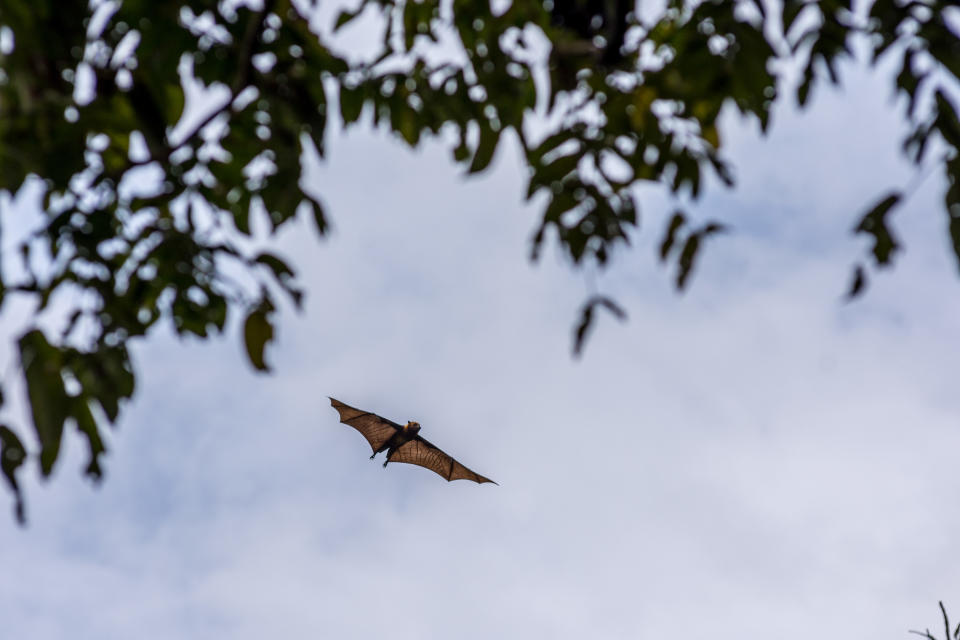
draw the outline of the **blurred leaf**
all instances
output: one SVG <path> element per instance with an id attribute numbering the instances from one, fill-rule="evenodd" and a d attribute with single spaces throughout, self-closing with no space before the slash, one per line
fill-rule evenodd
<path id="1" fill-rule="evenodd" d="M 455 161 L 458 162 L 462 162 L 470 157 L 470 151 L 469 147 L 466 142 L 466 139 L 463 139 L 460 144 L 454 147 L 452 154 Z"/>
<path id="2" fill-rule="evenodd" d="M 701 234 L 697 233 L 692 233 L 688 237 L 679 256 L 678 263 L 678 271 L 676 279 L 676 286 L 678 290 L 682 291 L 686 286 L 688 279 L 692 272 L 694 265 L 700 246 Z"/>
<path id="3" fill-rule="evenodd" d="M 73 350 L 67 351 L 64 355 L 64 366 L 81 386 L 80 396 L 86 400 L 98 403 L 110 422 L 116 422 L 120 409 L 120 401 L 131 397 L 134 391 L 135 379 L 128 352 L 124 346 L 109 346 L 105 344 L 98 344 L 96 349 L 86 353 Z M 99 437 L 89 433 L 91 456 L 95 457 L 102 446 L 99 442 Z M 80 422 L 75 409 L 72 415 Z"/>
<path id="4" fill-rule="evenodd" d="M 710 236 L 727 231 L 727 226 L 712 220 L 700 228 L 691 232 L 688 236 L 678 259 L 678 270 L 676 284 L 677 290 L 684 290 L 693 271 L 697 257 L 701 248 L 702 241 Z"/>
<path id="5" fill-rule="evenodd" d="M 339 13 L 334 26 L 334 30 L 335 32 L 356 18 L 362 11 L 365 7 L 365 3 L 362 3 L 358 9 L 354 11 L 343 10 Z"/>
<path id="6" fill-rule="evenodd" d="M 867 283 L 867 279 L 865 271 L 862 265 L 856 265 L 854 269 L 851 285 L 846 296 L 846 300 L 851 300 L 862 294 L 865 289 Z"/>
<path id="7" fill-rule="evenodd" d="M 625 311 L 611 299 L 606 297 L 596 297 L 596 303 L 605 308 L 620 321 L 624 321 L 627 319 L 627 315 Z"/>
<path id="8" fill-rule="evenodd" d="M 290 295 L 293 300 L 295 305 L 299 308 L 302 302 L 302 292 L 294 285 L 295 279 L 295 274 L 291 267 L 284 261 L 275 255 L 265 252 L 259 254 L 253 261 L 267 266 L 272 272 L 279 285 Z"/>
<path id="9" fill-rule="evenodd" d="M 951 216 L 949 220 L 949 232 L 950 234 L 952 247 L 954 255 L 958 262 L 958 266 L 960 266 L 960 217 L 955 217 Z"/>
<path id="10" fill-rule="evenodd" d="M 854 229 L 854 233 L 865 233 L 874 237 L 874 244 L 872 251 L 878 266 L 884 266 L 888 264 L 899 246 L 888 226 L 886 217 L 892 208 L 900 202 L 902 195 L 898 192 L 893 192 L 880 201 L 864 215 Z"/>
<path id="11" fill-rule="evenodd" d="M 575 356 L 579 356 L 584 345 L 587 333 L 591 326 L 593 319 L 594 306 L 588 303 L 583 306 L 581 310 L 581 317 L 579 322 L 575 329 L 574 338 L 573 352 Z"/>
<path id="12" fill-rule="evenodd" d="M 25 507 L 22 494 L 16 476 L 17 471 L 26 459 L 26 452 L 21 442 L 15 433 L 5 425 L 0 424 L 0 469 L 14 494 L 15 502 L 15 514 L 18 521 L 21 525 L 25 524 Z"/>
<path id="13" fill-rule="evenodd" d="M 782 8 L 782 30 L 784 34 L 788 33 L 797 17 L 802 10 L 808 3 L 802 0 L 784 0 Z"/>
<path id="14" fill-rule="evenodd" d="M 728 231 L 728 226 L 717 222 L 713 221 L 708 223 L 703 227 L 701 232 L 704 237 Z"/>
<path id="15" fill-rule="evenodd" d="M 326 234 L 328 227 L 326 216 L 322 204 L 314 198 L 305 198 L 301 201 L 301 205 L 309 208 L 318 234 L 322 236 Z"/>
<path id="16" fill-rule="evenodd" d="M 244 339 L 247 353 L 252 365 L 258 370 L 266 372 L 270 370 L 264 358 L 265 347 L 274 337 L 274 330 L 270 316 L 275 309 L 265 292 L 261 303 L 248 314 L 244 326 Z"/>
<path id="17" fill-rule="evenodd" d="M 679 229 L 685 224 L 685 217 L 682 211 L 678 210 L 673 215 L 668 225 L 663 239 L 660 246 L 659 252 L 660 260 L 665 261 L 669 254 L 676 240 L 676 236 Z"/>
<path id="18" fill-rule="evenodd" d="M 342 85 L 340 86 L 340 105 L 341 115 L 344 125 L 348 125 L 357 121 L 361 115 L 365 97 L 365 93 L 362 87 L 352 88 Z"/>
<path id="19" fill-rule="evenodd" d="M 500 138 L 499 133 L 494 131 L 488 127 L 480 126 L 480 134 L 479 143 L 473 157 L 473 160 L 468 170 L 469 173 L 476 173 L 485 170 L 489 165 L 493 158 Z"/>
<path id="20" fill-rule="evenodd" d="M 588 300 L 581 308 L 580 320 L 577 325 L 574 332 L 574 341 L 573 350 L 574 356 L 580 356 L 585 345 L 586 339 L 588 335 L 594 319 L 594 309 L 598 306 L 605 308 L 616 318 L 621 321 L 626 320 L 626 312 L 611 299 L 605 296 L 595 295 Z"/>
<path id="21" fill-rule="evenodd" d="M 20 338 L 19 343 L 21 365 L 24 370 L 27 392 L 36 433 L 41 446 L 40 457 L 41 469 L 45 477 L 49 476 L 58 457 L 62 437 L 64 422 L 68 416 L 67 409 L 71 400 L 67 394 L 61 372 L 62 360 L 61 353 L 49 344 L 42 332 L 38 330 L 32 330 Z"/>
<path id="22" fill-rule="evenodd" d="M 271 270 L 278 281 L 284 282 L 288 281 L 294 277 L 294 273 L 287 263 L 275 255 L 268 252 L 264 252 L 257 255 L 253 261 L 265 265 Z"/>
<path id="23" fill-rule="evenodd" d="M 106 450 L 99 433 L 98 427 L 88 404 L 83 398 L 74 398 L 71 404 L 71 413 L 80 432 L 86 437 L 89 447 L 89 460 L 84 473 L 96 481 L 102 480 L 103 472 L 99 462 L 100 457 Z"/>

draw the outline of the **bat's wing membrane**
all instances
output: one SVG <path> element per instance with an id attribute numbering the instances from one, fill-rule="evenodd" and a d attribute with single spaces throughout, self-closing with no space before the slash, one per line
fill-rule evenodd
<path id="1" fill-rule="evenodd" d="M 460 479 L 465 479 L 480 483 L 495 482 L 472 471 L 426 440 L 418 436 L 395 450 L 389 462 L 399 462 L 412 464 L 424 467 L 433 471 L 449 481 Z"/>
<path id="2" fill-rule="evenodd" d="M 362 434 L 370 445 L 375 453 L 401 428 L 398 424 L 375 414 L 351 407 L 330 397 L 331 405 L 338 411 L 341 422 L 354 428 Z"/>

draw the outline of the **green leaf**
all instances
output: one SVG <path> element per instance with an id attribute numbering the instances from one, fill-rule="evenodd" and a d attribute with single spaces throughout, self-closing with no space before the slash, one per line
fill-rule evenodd
<path id="1" fill-rule="evenodd" d="M 797 90 L 797 98 L 799 106 L 805 106 L 809 98 L 814 79 L 813 66 L 808 66 L 804 73 L 804 78 Z"/>
<path id="2" fill-rule="evenodd" d="M 25 507 L 22 493 L 16 478 L 16 472 L 26 459 L 26 452 L 20 440 L 14 432 L 5 425 L 0 424 L 0 470 L 13 491 L 15 499 L 15 514 L 18 521 L 21 525 L 25 523 Z"/>
<path id="3" fill-rule="evenodd" d="M 859 264 L 855 266 L 850 287 L 846 295 L 846 299 L 849 301 L 861 295 L 865 289 L 867 282 L 866 274 L 863 266 Z"/>
<path id="4" fill-rule="evenodd" d="M 807 4 L 801 0 L 785 0 L 782 9 L 782 30 L 784 34 L 788 33 L 797 17 Z"/>
<path id="5" fill-rule="evenodd" d="M 667 228 L 663 240 L 660 245 L 659 252 L 660 260 L 665 261 L 674 245 L 676 240 L 676 236 L 679 229 L 685 224 L 685 217 L 682 211 L 678 210 L 673 214 Z"/>
<path id="6" fill-rule="evenodd" d="M 96 481 L 102 480 L 103 472 L 98 460 L 106 450 L 100 435 L 98 427 L 88 404 L 84 398 L 73 398 L 71 414 L 76 423 L 78 429 L 87 439 L 89 451 L 89 461 L 84 473 Z"/>
<path id="7" fill-rule="evenodd" d="M 562 145 L 572 140 L 579 140 L 578 136 L 582 134 L 582 129 L 571 127 L 562 130 L 549 136 L 540 142 L 537 147 L 529 151 L 527 155 L 528 163 L 532 165 L 538 165 L 543 157 L 559 148 Z M 582 151 L 582 146 L 576 151 Z"/>
<path id="8" fill-rule="evenodd" d="M 404 45 L 405 51 L 410 51 L 413 47 L 417 31 L 417 25 L 420 19 L 421 5 L 413 0 L 409 0 L 404 4 L 403 17 L 403 25 Z"/>
<path id="9" fill-rule="evenodd" d="M 938 129 L 945 142 L 956 150 L 960 148 L 960 118 L 953 106 L 950 99 L 942 89 L 938 89 L 935 95 L 935 99 L 937 107 L 937 114 L 935 122 Z"/>
<path id="10" fill-rule="evenodd" d="M 549 162 L 535 167 L 536 173 L 531 177 L 526 195 L 527 199 L 531 199 L 538 189 L 549 186 L 553 183 L 561 181 L 571 175 L 576 175 L 579 165 L 584 156 L 583 152 L 577 152 L 553 158 Z"/>
<path id="11" fill-rule="evenodd" d="M 622 322 L 627 316 L 625 311 L 611 299 L 605 296 L 599 295 L 595 295 L 588 300 L 581 308 L 581 315 L 580 320 L 575 329 L 573 350 L 574 356 L 580 356 L 585 345 L 586 339 L 594 319 L 594 309 L 599 306 L 605 308 L 616 318 Z"/>
<path id="12" fill-rule="evenodd" d="M 254 260 L 254 262 L 264 265 L 272 271 L 275 278 L 282 288 L 290 295 L 298 309 L 301 307 L 303 294 L 301 290 L 294 286 L 295 273 L 287 263 L 275 255 L 270 253 L 265 252 L 258 255 Z"/>
<path id="13" fill-rule="evenodd" d="M 594 306 L 590 304 L 585 304 L 581 310 L 581 317 L 574 333 L 574 339 L 573 352 L 576 357 L 581 354 L 588 330 L 590 329 L 593 319 Z"/>
<path id="14" fill-rule="evenodd" d="M 610 298 L 603 296 L 597 296 L 595 299 L 595 303 L 605 308 L 616 318 L 621 321 L 625 321 L 627 319 L 627 315 L 624 309 L 618 305 Z"/>
<path id="15" fill-rule="evenodd" d="M 21 367 L 23 367 L 35 430 L 41 446 L 40 459 L 42 472 L 45 477 L 49 476 L 58 457 L 62 437 L 64 422 L 68 416 L 68 411 L 70 400 L 66 392 L 62 375 L 62 353 L 50 345 L 41 331 L 33 330 L 23 336 L 19 341 Z"/>
<path id="16" fill-rule="evenodd" d="M 342 84 L 340 86 L 340 104 L 341 116 L 345 127 L 357 121 L 362 113 L 365 97 L 365 92 L 362 85 L 355 88 L 350 88 Z"/>
<path id="17" fill-rule="evenodd" d="M 311 197 L 312 198 L 304 198 L 301 202 L 301 206 L 309 207 L 318 235 L 322 236 L 325 235 L 328 229 L 328 225 L 323 206 L 319 201 Z"/>
<path id="18" fill-rule="evenodd" d="M 678 258 L 678 269 L 676 281 L 676 288 L 681 291 L 685 289 L 692 274 L 703 240 L 713 235 L 725 232 L 728 228 L 720 223 L 712 221 L 693 231 L 689 234 Z"/>
<path id="19" fill-rule="evenodd" d="M 898 204 L 902 198 L 902 194 L 898 192 L 893 192 L 880 201 L 862 217 L 859 223 L 854 229 L 854 233 L 865 233 L 874 237 L 874 244 L 872 251 L 878 266 L 885 266 L 890 264 L 892 257 L 900 246 L 894 237 L 887 224 L 886 216 L 894 206 Z"/>
<path id="20" fill-rule="evenodd" d="M 459 163 L 464 161 L 470 157 L 470 150 L 465 138 L 462 138 L 460 143 L 454 147 L 452 154 L 455 161 Z"/>
<path id="21" fill-rule="evenodd" d="M 264 354 L 266 345 L 274 339 L 274 328 L 269 317 L 275 309 L 264 291 L 264 297 L 259 306 L 255 307 L 247 316 L 244 326 L 244 339 L 247 353 L 251 363 L 257 370 L 266 372 L 271 370 L 265 361 Z"/>
<path id="22" fill-rule="evenodd" d="M 950 167 L 948 164 L 948 179 L 951 183 L 947 190 L 945 199 L 949 218 L 949 232 L 954 255 L 960 263 L 960 162 L 953 162 L 953 168 L 957 175 L 949 176 Z"/>
<path id="23" fill-rule="evenodd" d="M 421 133 L 421 123 L 416 111 L 400 101 L 395 99 L 393 108 L 391 110 L 391 123 L 395 130 L 399 133 L 406 143 L 415 148 L 419 142 Z"/>
<path id="24" fill-rule="evenodd" d="M 701 233 L 705 237 L 719 233 L 727 232 L 728 228 L 726 225 L 713 221 L 706 224 L 702 229 Z"/>
<path id="25" fill-rule="evenodd" d="M 271 270 L 278 281 L 285 282 L 294 277 L 294 272 L 288 264 L 276 255 L 268 252 L 264 252 L 259 254 L 254 258 L 254 262 L 265 265 Z"/>
<path id="26" fill-rule="evenodd" d="M 64 364 L 66 368 L 81 385 L 80 395 L 88 401 L 95 401 L 100 405 L 110 422 L 116 422 L 120 408 L 120 401 L 131 397 L 134 391 L 135 379 L 126 347 L 122 345 L 114 347 L 99 343 L 96 350 L 86 353 L 71 350 L 67 352 Z M 96 443 L 91 442 L 92 449 L 97 447 Z"/>
<path id="27" fill-rule="evenodd" d="M 488 167 L 493 158 L 501 135 L 487 126 L 480 125 L 480 139 L 471 164 L 467 173 L 477 173 L 482 171 Z"/>
<path id="28" fill-rule="evenodd" d="M 700 246 L 701 238 L 701 233 L 692 233 L 687 239 L 685 244 L 678 259 L 678 271 L 676 281 L 676 288 L 682 292 L 685 288 L 693 269 Z"/>
<path id="29" fill-rule="evenodd" d="M 236 204 L 233 208 L 233 220 L 236 227 L 239 232 L 246 236 L 251 236 L 250 219 L 250 207 L 251 205 L 249 197 L 241 197 L 241 201 Z"/>
<path id="30" fill-rule="evenodd" d="M 334 26 L 334 33 L 338 30 L 359 16 L 359 15 L 363 10 L 366 4 L 362 4 L 357 10 L 353 11 L 344 10 L 339 13 Z"/>

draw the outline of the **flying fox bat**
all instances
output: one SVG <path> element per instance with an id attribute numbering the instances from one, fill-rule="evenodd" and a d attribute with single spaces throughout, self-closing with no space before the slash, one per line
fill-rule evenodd
<path id="1" fill-rule="evenodd" d="M 354 408 L 330 397 L 331 404 L 339 414 L 341 422 L 358 430 L 366 439 L 373 449 L 372 460 L 379 452 L 387 451 L 384 467 L 390 462 L 398 462 L 419 465 L 435 472 L 447 480 L 467 479 L 479 483 L 495 482 L 472 471 L 419 435 L 420 427 L 419 423 L 411 421 L 404 426 L 372 413 Z"/>

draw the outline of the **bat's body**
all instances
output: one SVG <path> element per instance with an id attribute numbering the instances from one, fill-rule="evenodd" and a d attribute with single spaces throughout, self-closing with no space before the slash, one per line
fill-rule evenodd
<path id="1" fill-rule="evenodd" d="M 372 459 L 380 452 L 386 451 L 385 468 L 389 462 L 403 462 L 425 467 L 437 473 L 449 481 L 460 479 L 467 479 L 478 483 L 495 482 L 472 471 L 426 440 L 419 435 L 420 427 L 419 423 L 411 421 L 404 426 L 377 415 L 351 407 L 330 397 L 331 404 L 338 412 L 341 422 L 358 430 L 367 440 L 373 450 Z"/>
<path id="2" fill-rule="evenodd" d="M 374 459 L 377 454 L 383 451 L 387 451 L 386 459 L 382 465 L 386 467 L 394 452 L 408 442 L 415 438 L 420 429 L 419 423 L 410 421 L 405 425 L 401 427 L 382 445 L 374 451 L 370 458 Z"/>

